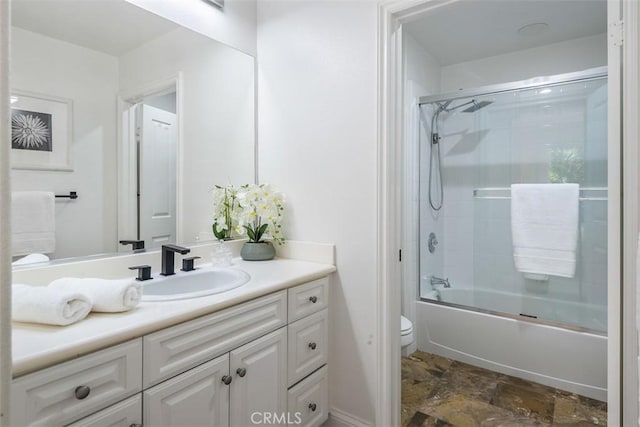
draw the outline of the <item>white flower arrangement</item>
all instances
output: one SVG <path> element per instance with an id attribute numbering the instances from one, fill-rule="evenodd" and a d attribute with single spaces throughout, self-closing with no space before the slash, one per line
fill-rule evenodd
<path id="1" fill-rule="evenodd" d="M 237 198 L 240 207 L 237 219 L 236 233 L 240 235 L 246 234 L 251 242 L 262 242 L 264 238 L 280 244 L 284 243 L 285 239 L 282 233 L 282 220 L 283 216 L 285 199 L 283 194 L 274 190 L 267 184 L 248 184 L 240 187 L 237 194 Z"/>
<path id="2" fill-rule="evenodd" d="M 233 185 L 221 186 L 216 185 L 212 190 L 213 196 L 213 220 L 212 229 L 213 233 L 217 239 L 223 239 L 227 240 L 232 238 L 234 233 L 238 228 L 238 218 L 240 214 L 240 207 L 238 199 L 238 190 Z"/>

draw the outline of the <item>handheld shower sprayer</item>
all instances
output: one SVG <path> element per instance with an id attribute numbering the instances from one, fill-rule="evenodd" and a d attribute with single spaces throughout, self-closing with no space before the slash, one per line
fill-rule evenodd
<path id="1" fill-rule="evenodd" d="M 439 115 L 443 112 L 448 113 L 467 106 L 462 112 L 465 113 L 473 113 L 493 103 L 493 101 L 479 101 L 473 99 L 469 101 L 450 108 L 451 100 L 436 103 L 437 107 L 435 112 L 431 120 L 431 132 L 430 149 L 428 193 L 429 203 L 431 207 L 434 211 L 438 211 L 442 208 L 444 195 L 441 166 L 442 162 L 441 157 L 441 148 L 439 143 L 441 139 L 439 134 L 438 123 Z M 434 169 L 437 169 L 437 175 L 439 194 L 438 200 L 434 201 L 432 190 L 432 182 L 434 178 Z"/>

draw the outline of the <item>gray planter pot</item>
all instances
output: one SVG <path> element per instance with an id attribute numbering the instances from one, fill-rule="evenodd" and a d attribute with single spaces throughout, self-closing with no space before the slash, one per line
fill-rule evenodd
<path id="1" fill-rule="evenodd" d="M 275 254 L 275 248 L 271 242 L 245 242 L 241 249 L 241 252 L 240 252 L 242 259 L 249 261 L 259 261 L 270 260 L 274 258 Z"/>

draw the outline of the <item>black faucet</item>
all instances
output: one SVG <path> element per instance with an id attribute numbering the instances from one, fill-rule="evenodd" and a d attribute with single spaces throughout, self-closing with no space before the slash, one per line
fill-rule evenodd
<path id="1" fill-rule="evenodd" d="M 175 274 L 174 269 L 174 253 L 179 253 L 183 255 L 189 253 L 190 249 L 183 247 L 171 244 L 162 245 L 162 249 L 161 272 L 160 274 L 164 276 L 169 276 Z"/>
<path id="2" fill-rule="evenodd" d="M 119 243 L 123 245 L 127 245 L 131 244 L 134 251 L 136 250 L 140 250 L 145 248 L 144 244 L 144 240 L 120 240 Z"/>

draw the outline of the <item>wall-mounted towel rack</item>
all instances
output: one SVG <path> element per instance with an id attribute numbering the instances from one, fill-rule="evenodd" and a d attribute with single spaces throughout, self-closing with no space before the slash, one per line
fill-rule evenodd
<path id="1" fill-rule="evenodd" d="M 73 191 L 70 191 L 68 195 L 55 195 L 55 198 L 62 198 L 77 199 L 78 197 L 77 192 Z"/>
<path id="2" fill-rule="evenodd" d="M 510 193 L 511 189 L 508 187 L 492 187 L 490 188 L 478 188 L 473 190 L 473 197 L 479 199 L 511 199 Z M 580 201 L 608 201 L 607 193 L 608 189 L 605 187 L 580 187 Z"/>

